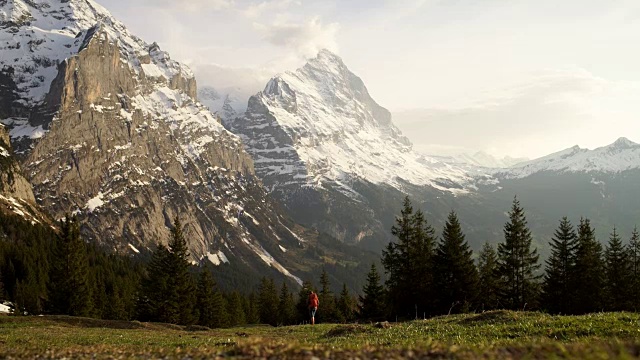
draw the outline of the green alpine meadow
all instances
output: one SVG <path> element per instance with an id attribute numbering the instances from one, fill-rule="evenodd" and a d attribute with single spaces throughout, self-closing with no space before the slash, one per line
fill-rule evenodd
<path id="1" fill-rule="evenodd" d="M 405 358 L 514 359 L 551 358 L 572 359 L 635 358 L 640 354 L 639 327 L 640 315 L 629 313 L 604 313 L 579 316 L 556 316 L 535 312 L 492 311 L 481 314 L 450 315 L 398 323 L 331 324 L 275 327 L 263 326 L 239 327 L 215 330 L 194 326 L 180 326 L 161 323 L 150 323 L 98 320 L 60 316 L 30 317 L 0 317 L 0 355 L 4 358 L 86 358 L 109 359 L 148 358 L 194 359 L 217 358 L 273 358 L 308 359 L 313 357 L 338 359 L 359 358 L 365 359 L 384 358 L 398 359 Z"/>

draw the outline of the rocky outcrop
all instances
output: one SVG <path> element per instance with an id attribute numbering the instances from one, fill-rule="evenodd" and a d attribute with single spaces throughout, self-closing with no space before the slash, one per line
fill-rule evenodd
<path id="1" fill-rule="evenodd" d="M 13 156 L 13 151 L 11 147 L 9 135 L 4 126 L 0 125 L 0 194 L 5 197 L 9 197 L 17 199 L 21 199 L 35 205 L 35 200 L 31 185 L 25 178 L 22 173 L 20 166 Z"/>
<path id="2" fill-rule="evenodd" d="M 20 166 L 13 154 L 13 151 L 10 144 L 10 138 L 4 126 L 0 125 L 0 213 L 7 214 L 19 217 L 33 224 L 39 223 L 51 225 L 51 221 L 36 203 L 31 185 L 24 177 Z"/>

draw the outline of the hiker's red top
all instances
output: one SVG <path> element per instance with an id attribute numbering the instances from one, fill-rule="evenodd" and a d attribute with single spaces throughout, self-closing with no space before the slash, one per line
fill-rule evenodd
<path id="1" fill-rule="evenodd" d="M 316 293 L 312 292 L 309 296 L 308 302 L 309 304 L 309 308 L 317 308 L 319 303 L 318 297 Z"/>

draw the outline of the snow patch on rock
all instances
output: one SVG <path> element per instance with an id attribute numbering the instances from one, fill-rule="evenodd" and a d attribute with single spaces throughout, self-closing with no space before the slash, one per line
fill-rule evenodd
<path id="1" fill-rule="evenodd" d="M 93 212 L 97 209 L 105 204 L 103 197 L 104 195 L 101 191 L 98 195 L 88 201 L 85 207 L 89 212 Z"/>

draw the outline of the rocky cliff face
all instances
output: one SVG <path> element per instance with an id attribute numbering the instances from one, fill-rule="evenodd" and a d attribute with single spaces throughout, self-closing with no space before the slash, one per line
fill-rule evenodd
<path id="1" fill-rule="evenodd" d="M 100 26 L 88 30 L 78 53 L 62 62 L 44 102 L 44 112 L 35 113 L 30 125 L 38 118 L 49 131 L 28 152 L 25 163 L 40 203 L 58 217 L 68 212 L 89 213 L 91 236 L 116 243 L 122 238 L 134 238 L 138 241 L 168 238 L 166 225 L 177 215 L 202 220 L 188 224 L 197 245 L 192 249 L 200 258 L 206 254 L 207 242 L 218 234 L 214 226 L 198 208 L 199 203 L 209 206 L 215 195 L 208 187 L 223 187 L 214 180 L 219 174 L 232 178 L 253 175 L 252 163 L 236 137 L 224 130 L 214 117 L 192 98 L 194 80 L 185 78 L 179 73 L 169 80 L 151 70 L 143 71 L 150 65 L 142 63 L 142 71 L 138 74 L 122 63 L 118 44 Z M 149 49 L 149 58 L 156 50 L 152 45 Z M 207 197 L 200 195 L 197 201 L 194 194 L 207 193 Z M 51 120 L 43 119 L 48 114 L 54 114 Z M 130 216 L 137 211 L 145 216 Z"/>
<path id="2" fill-rule="evenodd" d="M 1 93 L 9 95 L 0 102 L 0 122 L 6 125 L 29 181 L 33 184 L 36 201 L 58 219 L 72 212 L 81 216 L 85 237 L 120 251 L 136 252 L 154 248 L 156 243 L 168 241 L 170 227 L 176 215 L 183 221 L 193 261 L 205 260 L 260 274 L 277 273 L 299 282 L 300 265 L 299 252 L 305 249 L 304 240 L 291 230 L 296 226 L 279 211 L 255 176 L 252 159 L 245 151 L 239 138 L 226 130 L 215 116 L 196 100 L 197 88 L 194 76 L 186 66 L 174 61 L 155 44 L 148 44 L 133 35 L 104 9 L 91 0 L 47 1 L 0 0 Z"/>
<path id="3" fill-rule="evenodd" d="M 41 210 L 36 204 L 33 192 L 31 185 L 24 176 L 21 168 L 13 153 L 13 150 L 10 144 L 10 137 L 4 126 L 0 125 L 0 212 L 20 217 L 33 224 L 38 223 L 51 224 L 50 220 Z"/>
<path id="4" fill-rule="evenodd" d="M 9 135 L 4 126 L 0 125 L 0 194 L 5 197 L 9 197 L 23 200 L 35 205 L 35 198 L 30 183 L 24 177 L 20 166 L 13 156 L 13 151 L 11 147 Z"/>

